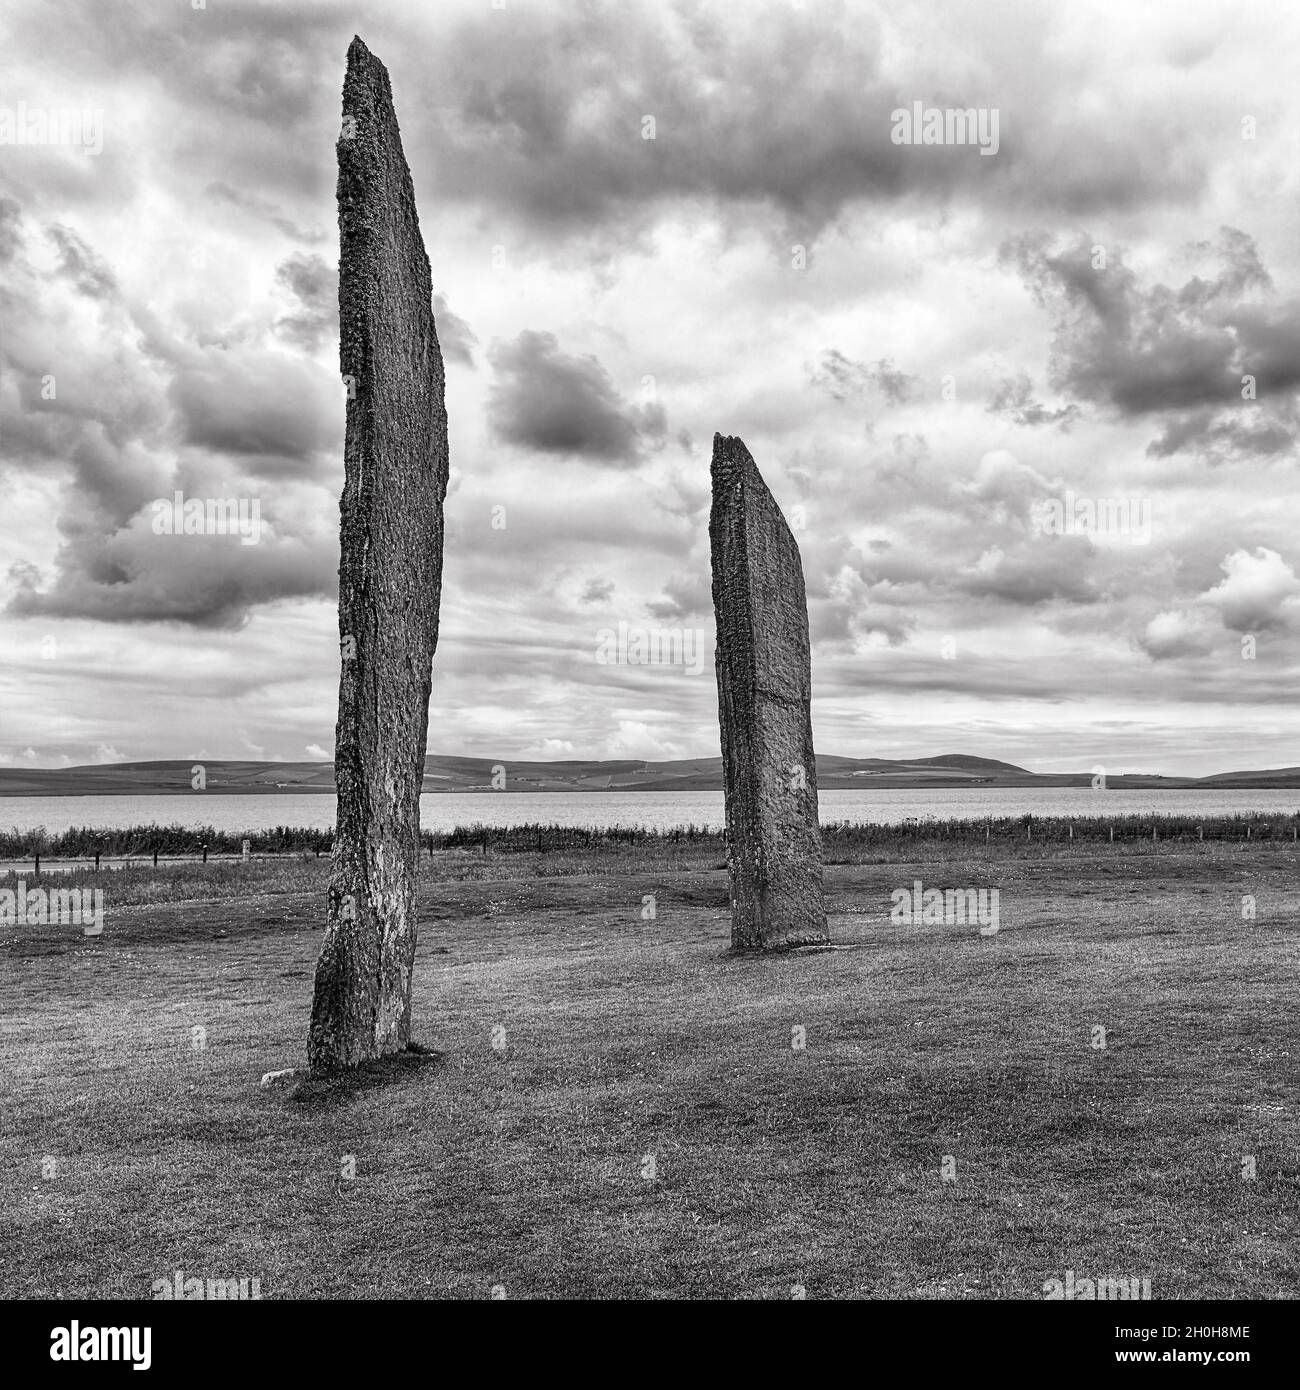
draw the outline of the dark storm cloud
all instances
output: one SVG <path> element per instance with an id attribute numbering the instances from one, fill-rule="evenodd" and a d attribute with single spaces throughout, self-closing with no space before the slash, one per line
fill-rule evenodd
<path id="1" fill-rule="evenodd" d="M 661 443 L 667 430 L 663 407 L 656 403 L 635 407 L 618 392 L 607 371 L 594 356 L 575 357 L 561 352 L 554 334 L 525 330 L 512 342 L 495 344 L 488 353 L 496 376 L 488 395 L 488 420 L 494 433 L 505 441 L 540 452 L 568 455 L 633 468 L 641 459 L 643 442 Z"/>
<path id="2" fill-rule="evenodd" d="M 1244 403 L 1237 408 L 1240 418 L 1233 418 L 1229 412 L 1221 415 L 1211 410 L 1196 411 L 1177 416 L 1166 424 L 1160 435 L 1147 446 L 1147 454 L 1152 457 L 1169 457 L 1188 450 L 1196 451 L 1217 462 L 1235 456 L 1276 457 L 1290 450 L 1295 440 L 1295 411 L 1289 412 L 1289 423 L 1282 413 L 1271 419 L 1250 419 L 1251 405 Z"/>
<path id="3" fill-rule="evenodd" d="M 1098 138 L 1095 119 L 1079 100 L 1080 87 L 1095 77 L 1058 50 L 1050 16 L 993 5 L 975 16 L 946 15 L 949 43 L 964 29 L 980 63 L 955 65 L 946 80 L 898 66 L 879 18 L 865 7 L 812 1 L 751 6 L 639 4 L 484 9 L 461 21 L 430 56 L 425 82 L 438 187 L 448 196 L 487 202 L 530 226 L 569 231 L 642 220 L 657 204 L 706 200 L 717 207 L 767 205 L 788 228 L 815 234 L 849 205 L 921 196 L 970 198 L 991 207 L 1022 206 L 1078 214 L 1186 201 L 1205 185 L 1208 149 L 1199 126 L 1212 118 L 1183 85 L 1154 121 L 1134 115 L 1135 138 Z M 893 113 L 919 100 L 957 108 L 999 108 L 1001 142 L 994 158 L 973 149 L 893 143 Z M 1060 81 L 1042 80 L 1042 70 L 1058 72 Z"/>
<path id="4" fill-rule="evenodd" d="M 1176 290 L 1159 283 L 1145 288 L 1114 251 L 1102 255 L 1086 236 L 1060 248 L 1044 233 L 1031 233 L 1003 243 L 1002 262 L 1015 265 L 1038 302 L 1049 308 L 1055 320 L 1051 377 L 1055 388 L 1109 407 L 1122 417 L 1137 418 L 1169 413 L 1174 417 L 1148 449 L 1154 456 L 1167 456 L 1193 446 L 1211 454 L 1233 449 L 1246 454 L 1269 454 L 1286 447 L 1291 434 L 1288 397 L 1300 383 L 1300 328 L 1295 301 L 1267 303 L 1242 297 L 1270 290 L 1272 283 L 1250 236 L 1225 227 L 1213 248 L 1223 268 L 1212 280 L 1195 276 Z M 1228 419 L 1217 413 L 1229 408 L 1250 412 L 1251 418 Z M 1255 400 L 1249 399 L 1245 376 L 1254 377 Z"/>
<path id="5" fill-rule="evenodd" d="M 1243 305 L 1233 309 L 1229 321 L 1239 340 L 1244 369 L 1256 378 L 1258 399 L 1265 400 L 1278 393 L 1293 393 L 1300 384 L 1300 299 L 1294 299 L 1271 306 Z"/>
<path id="6" fill-rule="evenodd" d="M 417 188 L 436 188 L 438 198 L 501 211 L 537 232 L 625 232 L 669 204 L 705 203 L 747 216 L 756 203 L 774 209 L 785 226 L 811 237 L 854 202 L 960 197 L 1000 209 L 1010 204 L 1075 213 L 1185 199 L 1204 183 L 1206 157 L 1192 92 L 1159 122 L 1134 121 L 1134 138 L 1101 140 L 1078 106 L 1075 82 L 1035 81 L 1024 72 L 1024 51 L 1069 69 L 1050 47 L 1056 37 L 1047 19 L 1000 12 L 954 23 L 988 45 L 982 72 L 933 81 L 887 70 L 882 22 L 866 8 L 820 0 L 750 7 L 659 4 L 472 7 L 432 25 L 417 11 L 364 15 L 337 3 L 265 5 L 226 0 L 196 12 L 141 6 L 125 14 L 91 0 L 74 0 L 55 8 L 30 0 L 14 23 L 31 53 L 56 52 L 68 81 L 105 77 L 157 90 L 168 114 L 162 141 L 174 175 L 303 241 L 317 240 L 334 173 L 327 132 L 338 119 L 343 53 L 357 24 L 392 71 Z M 892 142 L 893 114 L 917 100 L 1002 110 L 1001 142 L 993 159 L 970 147 L 919 147 Z M 1003 27 L 1016 31 L 1017 43 L 1002 42 Z"/>
<path id="7" fill-rule="evenodd" d="M 77 542 L 77 563 L 61 565 L 54 583 L 43 592 L 31 570 L 11 569 L 17 589 L 6 610 L 13 615 L 87 619 L 118 624 L 173 621 L 198 628 L 232 630 L 244 626 L 253 607 L 280 599 L 326 598 L 336 591 L 336 558 L 332 548 L 284 541 L 245 546 L 237 536 L 156 536 L 144 526 L 127 531 L 85 537 Z"/>
<path id="8" fill-rule="evenodd" d="M 449 36 L 433 83 L 442 97 L 432 116 L 439 185 L 450 196 L 485 198 L 542 225 L 567 226 L 619 219 L 634 206 L 697 196 L 769 201 L 799 217 L 821 223 L 856 191 L 902 188 L 907 161 L 889 141 L 889 111 L 897 104 L 879 77 L 879 32 L 875 21 L 862 16 L 852 27 L 823 10 L 816 20 L 771 6 L 757 23 L 738 14 L 636 6 L 512 10 L 506 23 L 487 11 L 463 22 Z"/>
<path id="9" fill-rule="evenodd" d="M 1183 409 L 1210 401 L 1225 402 L 1239 392 L 1240 382 L 1231 372 L 1237 344 L 1226 326 L 1207 323 L 1197 307 L 1180 306 L 1178 296 L 1159 285 L 1144 296 L 1134 275 L 1112 251 L 1103 265 L 1087 236 L 1057 252 L 1044 236 L 1028 235 L 1003 244 L 1003 258 L 1014 262 L 1038 301 L 1049 306 L 1057 317 L 1051 384 L 1087 400 L 1106 403 L 1125 415 L 1139 415 L 1166 409 Z"/>
<path id="10" fill-rule="evenodd" d="M 177 371 L 169 393 L 180 417 L 182 442 L 223 455 L 268 460 L 275 472 L 308 476 L 315 470 L 317 452 L 330 447 L 337 438 L 338 403 L 333 381 L 304 362 L 277 353 L 213 349 Z"/>
<path id="11" fill-rule="evenodd" d="M 19 250 L 15 253 L 0 358 L 16 385 L 15 410 L 5 424 L 6 454 L 16 469 L 67 477 L 51 527 L 50 565 L 43 575 L 27 564 L 10 568 L 9 614 L 127 623 L 169 621 L 205 628 L 237 628 L 257 604 L 331 594 L 337 555 L 312 511 L 301 510 L 316 489 L 288 487 L 293 477 L 310 477 L 318 462 L 314 451 L 334 433 L 331 422 L 343 413 L 332 380 L 301 361 L 245 342 L 233 349 L 203 348 L 160 327 L 149 308 L 134 304 L 96 250 L 72 230 L 56 223 L 41 229 L 58 256 L 54 275 L 44 278 Z M 158 536 L 150 526 L 150 504 L 178 489 L 187 496 L 257 500 L 265 529 L 259 544 L 244 545 L 238 536 Z M 279 515 L 250 479 L 274 474 Z M 57 394 L 46 400 L 39 387 L 46 372 L 57 382 Z M 88 311 L 97 330 L 85 332 Z"/>

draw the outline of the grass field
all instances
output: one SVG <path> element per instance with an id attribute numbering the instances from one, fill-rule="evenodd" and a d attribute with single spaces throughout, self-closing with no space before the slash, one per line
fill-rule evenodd
<path id="1" fill-rule="evenodd" d="M 1300 887 L 1294 846 L 1277 843 L 1153 846 L 940 846 L 827 867 L 834 952 L 753 958 L 729 956 L 726 876 L 713 848 L 483 857 L 457 850 L 426 861 L 413 1033 L 426 1048 L 336 1085 L 260 1089 L 263 1072 L 301 1064 L 321 925 L 325 860 L 126 871 L 94 880 L 107 890 L 103 936 L 37 925 L 0 929 L 0 1066 L 5 1092 L 0 1148 L 0 1295 L 149 1298 L 154 1279 L 258 1277 L 263 1298 L 396 1296 L 747 1297 L 1038 1297 L 1052 1277 L 1150 1277 L 1153 1297 L 1300 1297 L 1300 1171 L 1296 1106 Z M 927 885 L 999 888 L 1001 930 L 890 924 L 890 892 L 918 878 Z"/>

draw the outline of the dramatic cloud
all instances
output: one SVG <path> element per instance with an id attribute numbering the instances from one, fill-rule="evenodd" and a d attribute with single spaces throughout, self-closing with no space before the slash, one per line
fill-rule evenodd
<path id="1" fill-rule="evenodd" d="M 571 356 L 561 352 L 554 334 L 525 330 L 513 342 L 494 345 L 488 354 L 496 376 L 488 399 L 488 416 L 493 431 L 502 440 L 536 452 L 569 455 L 623 467 L 633 467 L 641 460 L 644 443 L 662 444 L 667 429 L 664 407 L 653 402 L 637 407 L 620 396 L 606 370 L 594 356 Z"/>
<path id="2" fill-rule="evenodd" d="M 1293 439 L 1295 390 L 1300 383 L 1300 330 L 1295 302 L 1259 303 L 1244 297 L 1270 290 L 1273 283 L 1250 236 L 1225 227 L 1213 248 L 1204 242 L 1190 249 L 1216 257 L 1221 267 L 1213 278 L 1192 277 L 1176 290 L 1159 283 L 1144 287 L 1116 251 L 1082 238 L 1057 249 L 1044 233 L 1026 234 L 1003 243 L 1002 261 L 1016 265 L 1038 302 L 1052 309 L 1055 323 L 1052 386 L 1083 400 L 1104 404 L 1125 417 L 1148 418 L 1165 414 L 1170 418 L 1148 449 L 1161 458 L 1188 448 L 1267 455 L 1281 452 Z M 994 407 L 1018 404 L 1015 395 L 998 396 Z"/>
<path id="3" fill-rule="evenodd" d="M 442 751 L 536 757 L 716 754 L 712 671 L 598 662 L 598 632 L 618 623 L 711 631 L 709 445 L 716 430 L 743 436 L 797 534 L 809 597 L 817 745 L 825 751 L 903 755 L 952 748 L 1049 768 L 1129 761 L 1173 772 L 1295 761 L 1300 503 L 1300 188 L 1296 30 L 1281 0 L 1261 0 L 1248 18 L 1217 0 L 1158 10 L 1096 0 L 1066 6 L 806 0 L 491 5 L 475 0 L 406 7 L 236 0 L 192 7 L 14 0 L 6 33 L 6 100 L 101 111 L 103 147 L 6 146 L 0 171 L 0 507 L 8 522 L 0 567 L 0 762 L 55 764 L 121 756 L 315 756 L 330 748 L 337 690 L 336 582 L 344 404 L 337 349 L 336 143 L 344 52 L 358 29 L 389 68 L 434 277 L 452 456 L 441 633 L 430 722 Z M 997 147 L 895 143 L 896 117 L 918 103 L 997 117 Z M 259 536 L 158 533 L 155 506 L 176 494 L 258 508 Z"/>

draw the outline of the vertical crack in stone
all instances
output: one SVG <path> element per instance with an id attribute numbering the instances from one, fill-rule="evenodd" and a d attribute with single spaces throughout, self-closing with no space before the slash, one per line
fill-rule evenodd
<path id="1" fill-rule="evenodd" d="M 423 778 L 432 664 L 437 641 L 448 459 L 443 366 L 433 317 L 431 276 L 385 68 L 356 37 L 348 52 L 338 156 L 340 362 L 348 392 L 345 443 L 345 479 L 340 508 L 339 624 L 342 657 L 335 762 L 338 808 L 325 937 L 317 966 L 307 1057 L 313 1071 L 335 1070 L 404 1048 L 409 1041 L 411 984 L 416 941 L 414 893 L 419 864 L 419 797 Z"/>
<path id="2" fill-rule="evenodd" d="M 717 628 L 716 660 L 732 908 L 732 946 L 741 950 L 780 949 L 827 942 L 815 765 L 810 716 L 811 674 L 805 586 L 797 543 L 741 439 L 715 435 L 712 463 L 711 554 L 713 597 Z"/>

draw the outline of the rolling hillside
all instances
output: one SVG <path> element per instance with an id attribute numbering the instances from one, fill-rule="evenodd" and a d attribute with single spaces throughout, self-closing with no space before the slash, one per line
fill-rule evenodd
<path id="1" fill-rule="evenodd" d="M 520 761 L 432 754 L 426 758 L 425 793 L 493 791 L 494 767 L 504 767 L 506 792 L 684 791 L 721 789 L 721 757 L 667 761 L 619 760 Z M 1036 774 L 1006 762 L 955 753 L 903 761 L 822 754 L 816 759 L 821 790 L 873 787 L 1050 786 L 1090 786 L 1090 772 Z M 194 764 L 188 760 L 161 760 L 47 769 L 0 768 L 0 796 L 191 793 Z M 334 793 L 333 763 L 212 760 L 203 764 L 208 794 Z M 1199 779 L 1142 774 L 1109 777 L 1108 786 L 1115 788 L 1300 788 L 1300 767 L 1270 770 L 1230 772 Z"/>

